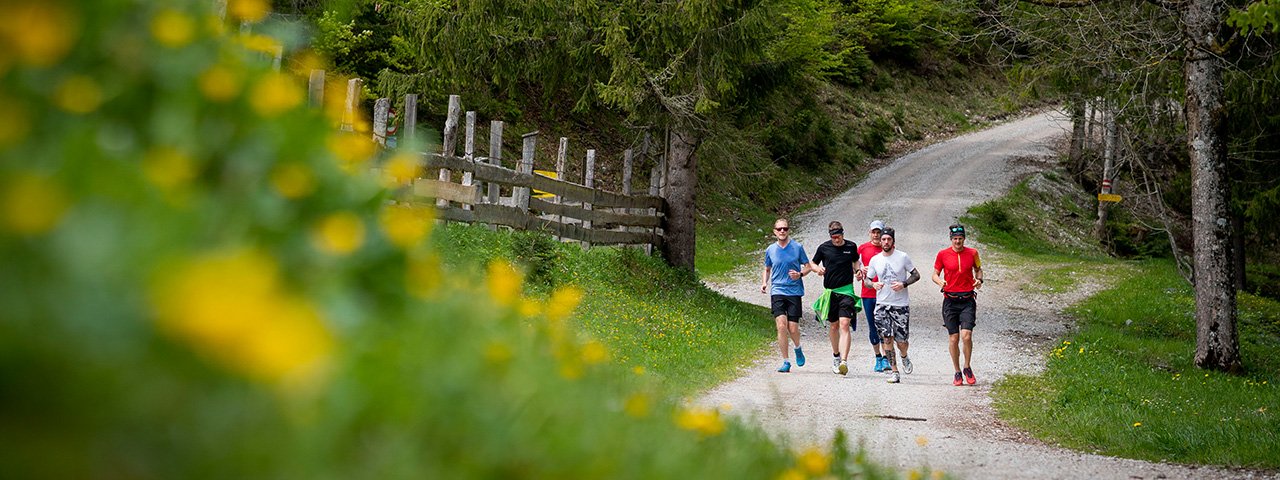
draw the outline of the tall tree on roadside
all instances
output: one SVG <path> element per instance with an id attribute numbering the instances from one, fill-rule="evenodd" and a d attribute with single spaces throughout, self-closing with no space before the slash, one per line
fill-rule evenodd
<path id="1" fill-rule="evenodd" d="M 1223 102 L 1224 83 L 1223 79 L 1225 42 L 1228 7 L 1225 0 L 1147 0 L 1152 4 L 1164 9 L 1175 18 L 1180 35 L 1179 45 L 1149 43 L 1147 47 L 1181 52 L 1186 148 L 1191 162 L 1192 190 L 1193 281 L 1196 294 L 1197 346 L 1194 360 L 1198 367 L 1235 372 L 1241 368 L 1237 329 L 1236 300 L 1237 288 L 1234 275 L 1233 232 L 1230 211 L 1230 192 L 1227 171 L 1226 139 L 1224 128 L 1227 111 Z M 1024 3 L 1056 8 L 1091 8 L 1108 2 L 1104 0 L 1018 0 Z"/>

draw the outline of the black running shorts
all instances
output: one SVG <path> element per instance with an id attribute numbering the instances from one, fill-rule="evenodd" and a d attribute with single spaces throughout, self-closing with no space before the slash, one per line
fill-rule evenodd
<path id="1" fill-rule="evenodd" d="M 771 295 L 771 312 L 774 317 L 786 315 L 789 321 L 798 323 L 802 315 L 801 296 L 775 295 Z"/>
<path id="2" fill-rule="evenodd" d="M 973 296 L 963 299 L 955 299 L 944 296 L 942 311 L 944 324 L 949 334 L 958 334 L 962 329 L 972 331 L 976 324 L 976 300 Z"/>

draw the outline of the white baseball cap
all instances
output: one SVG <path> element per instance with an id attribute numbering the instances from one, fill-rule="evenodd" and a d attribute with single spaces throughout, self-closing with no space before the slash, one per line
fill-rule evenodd
<path id="1" fill-rule="evenodd" d="M 886 227 L 883 222 L 879 220 L 875 220 L 871 222 L 870 221 L 869 230 L 882 230 Z"/>

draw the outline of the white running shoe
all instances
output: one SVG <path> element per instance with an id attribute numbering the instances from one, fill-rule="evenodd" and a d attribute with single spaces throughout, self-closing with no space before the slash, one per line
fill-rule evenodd
<path id="1" fill-rule="evenodd" d="M 897 372 L 891 372 L 887 379 L 887 383 L 900 383 L 900 374 Z"/>
<path id="2" fill-rule="evenodd" d="M 913 370 L 913 365 L 909 358 L 905 356 L 901 357 L 903 369 L 903 373 L 907 374 L 911 374 Z"/>
<path id="3" fill-rule="evenodd" d="M 835 374 L 841 374 L 840 369 L 839 367 L 841 362 L 840 362 L 839 358 L 833 358 L 832 368 L 832 372 Z"/>

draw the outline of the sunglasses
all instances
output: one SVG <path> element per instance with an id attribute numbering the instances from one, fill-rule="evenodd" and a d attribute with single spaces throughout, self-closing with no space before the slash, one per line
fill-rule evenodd
<path id="1" fill-rule="evenodd" d="M 789 227 L 774 227 L 774 230 L 777 231 L 788 231 L 789 229 Z"/>

